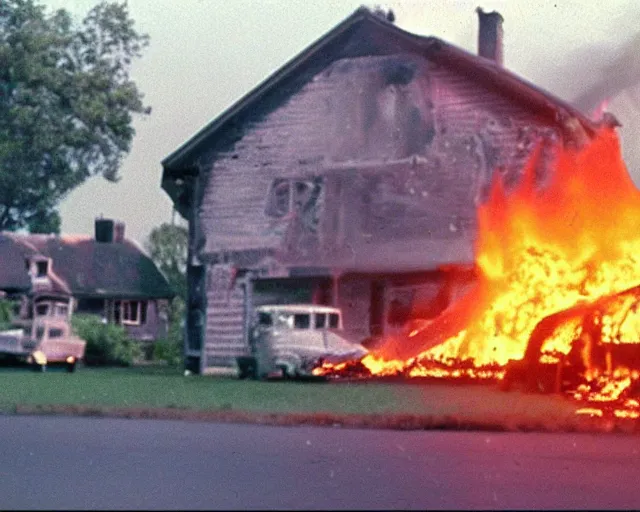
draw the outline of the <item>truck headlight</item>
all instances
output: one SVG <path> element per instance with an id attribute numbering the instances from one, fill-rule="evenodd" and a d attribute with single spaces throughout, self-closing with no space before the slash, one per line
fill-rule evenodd
<path id="1" fill-rule="evenodd" d="M 41 351 L 36 351 L 32 354 L 32 358 L 35 363 L 39 365 L 46 365 L 47 363 L 47 359 L 45 354 Z"/>

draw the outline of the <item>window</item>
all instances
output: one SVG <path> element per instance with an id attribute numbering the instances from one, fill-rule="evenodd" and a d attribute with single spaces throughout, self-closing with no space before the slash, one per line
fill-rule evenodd
<path id="1" fill-rule="evenodd" d="M 316 313 L 315 316 L 315 328 L 318 329 L 322 329 L 326 327 L 326 319 L 327 315 L 324 313 Z"/>
<path id="2" fill-rule="evenodd" d="M 293 328 L 293 317 L 290 313 L 282 312 L 275 312 L 274 315 L 274 325 L 279 328 L 286 328 L 290 329 Z"/>
<path id="3" fill-rule="evenodd" d="M 336 329 L 340 327 L 340 318 L 339 314 L 334 313 L 330 313 L 332 314 L 329 314 L 329 328 Z"/>
<path id="4" fill-rule="evenodd" d="M 68 306 L 63 304 L 57 304 L 55 307 L 55 316 L 64 317 L 68 316 Z"/>
<path id="5" fill-rule="evenodd" d="M 268 327 L 273 325 L 273 320 L 271 314 L 263 312 L 258 313 L 258 323 L 259 325 Z"/>
<path id="6" fill-rule="evenodd" d="M 35 308 L 36 312 L 36 316 L 47 316 L 49 311 L 49 304 L 37 304 Z"/>
<path id="7" fill-rule="evenodd" d="M 37 261 L 36 264 L 36 277 L 43 278 L 41 277 L 46 277 L 48 274 L 48 270 L 49 262 L 45 260 L 46 261 Z"/>
<path id="8" fill-rule="evenodd" d="M 36 332 L 35 336 L 37 341 L 41 341 L 42 340 L 44 336 L 45 330 L 43 326 L 39 326 L 36 328 Z"/>
<path id="9" fill-rule="evenodd" d="M 310 314 L 295 314 L 294 317 L 294 328 L 299 329 L 309 329 L 311 324 L 310 319 Z"/>
<path id="10" fill-rule="evenodd" d="M 114 302 L 113 321 L 117 323 L 132 325 L 140 325 L 146 323 L 147 304 L 146 301 L 130 300 L 132 301 L 118 301 L 120 300 Z"/>
<path id="11" fill-rule="evenodd" d="M 289 213 L 291 200 L 291 193 L 290 184 L 288 179 L 276 179 L 272 184 L 269 194 L 266 212 L 268 216 L 279 218 L 284 216 Z"/>
<path id="12" fill-rule="evenodd" d="M 77 309 L 78 313 L 85 313 L 103 315 L 105 314 L 105 300 L 103 299 L 83 298 L 78 300 Z"/>
<path id="13" fill-rule="evenodd" d="M 57 328 L 51 328 L 48 333 L 49 339 L 59 338 L 63 337 L 64 333 L 63 329 Z"/>
<path id="14" fill-rule="evenodd" d="M 298 211 L 304 210 L 309 204 L 314 194 L 314 190 L 319 185 L 316 183 L 318 179 L 308 180 L 301 179 L 297 180 L 292 180 L 288 178 L 278 178 L 273 181 L 268 195 L 265 213 L 271 217 L 280 218 L 295 210 Z M 313 202 L 317 202 L 317 197 Z"/>

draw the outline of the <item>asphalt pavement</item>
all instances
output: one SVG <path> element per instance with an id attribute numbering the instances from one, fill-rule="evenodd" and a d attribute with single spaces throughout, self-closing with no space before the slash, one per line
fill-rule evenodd
<path id="1" fill-rule="evenodd" d="M 0 416 L 0 509 L 298 509 L 638 509 L 640 505 L 640 442 L 636 435 L 607 434 L 494 433 L 437 431 L 386 431 L 309 427 L 277 427 L 172 421 L 66 417 Z"/>

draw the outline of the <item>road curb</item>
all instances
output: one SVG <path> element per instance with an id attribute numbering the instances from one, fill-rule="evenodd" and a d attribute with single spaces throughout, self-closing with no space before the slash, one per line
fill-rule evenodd
<path id="1" fill-rule="evenodd" d="M 640 434 L 640 421 L 631 419 L 597 418 L 578 416 L 561 421 L 539 420 L 527 418 L 504 418 L 462 417 L 404 414 L 342 414 L 325 412 L 305 413 L 276 413 L 227 409 L 207 410 L 199 410 L 176 408 L 106 407 L 83 405 L 33 405 L 19 404 L 12 410 L 7 412 L 19 415 L 55 415 L 112 418 L 176 420 L 223 423 L 256 424 L 276 426 L 302 426 L 335 427 L 363 429 L 482 431 L 499 432 L 548 432 L 615 433 Z"/>

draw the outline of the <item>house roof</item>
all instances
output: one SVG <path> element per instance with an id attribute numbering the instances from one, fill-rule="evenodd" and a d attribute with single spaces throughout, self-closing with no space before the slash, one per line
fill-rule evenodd
<path id="1" fill-rule="evenodd" d="M 574 107 L 513 73 L 491 60 L 475 55 L 435 37 L 418 35 L 408 32 L 381 18 L 365 7 L 360 7 L 354 13 L 292 59 L 203 128 L 162 161 L 163 169 L 163 187 L 175 201 L 175 192 L 171 182 L 193 170 L 193 166 L 198 156 L 220 131 L 232 127 L 235 121 L 259 101 L 294 76 L 304 73 L 310 68 L 319 70 L 341 58 L 371 55 L 371 49 L 395 53 L 402 51 L 408 51 L 422 55 L 467 75 L 473 80 L 500 91 L 531 110 L 536 115 L 557 123 L 574 118 L 588 134 L 593 134 L 596 128 L 595 124 Z M 356 31 L 360 37 L 368 34 L 367 44 L 348 44 Z"/>
<path id="2" fill-rule="evenodd" d="M 23 251 L 14 243 L 12 239 L 0 235 L 0 289 L 7 291 L 11 290 L 18 291 L 28 291 L 31 287 L 31 281 L 25 263 Z"/>
<path id="3" fill-rule="evenodd" d="M 164 277 L 152 261 L 137 244 L 129 240 L 121 242 L 101 243 L 87 235 L 54 235 L 3 233 L 0 236 L 0 258 L 10 261 L 18 254 L 19 265 L 15 265 L 14 272 L 26 275 L 24 263 L 24 258 L 28 256 L 41 255 L 51 259 L 50 279 L 53 291 L 70 294 L 76 297 L 163 298 L 172 298 L 175 294 Z M 0 274 L 0 287 L 5 285 Z"/>

